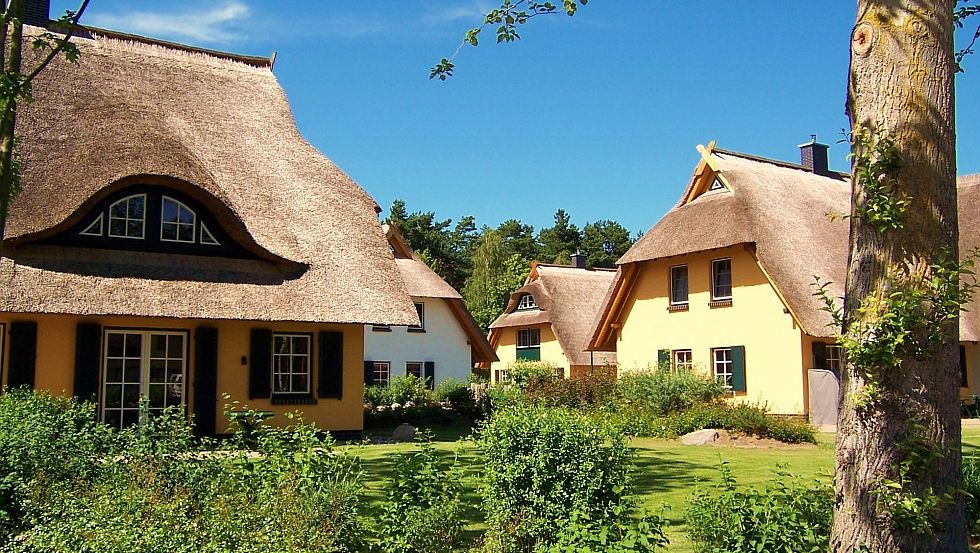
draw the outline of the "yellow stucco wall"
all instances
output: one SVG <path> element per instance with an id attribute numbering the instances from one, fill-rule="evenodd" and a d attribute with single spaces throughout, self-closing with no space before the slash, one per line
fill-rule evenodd
<path id="1" fill-rule="evenodd" d="M 540 361 L 551 363 L 563 369 L 566 377 L 569 373 L 569 363 L 559 342 L 552 329 L 550 324 L 543 324 L 524 327 L 503 328 L 499 330 L 499 338 L 495 349 L 499 361 L 491 363 L 491 382 L 496 383 L 496 371 L 506 368 L 516 361 L 517 350 L 516 346 L 518 330 L 528 328 L 539 328 L 541 341 L 540 352 Z"/>
<path id="2" fill-rule="evenodd" d="M 810 347 L 800 330 L 751 254 L 742 245 L 644 263 L 625 305 L 616 346 L 620 374 L 656 365 L 659 349 L 690 349 L 695 367 L 711 373 L 711 348 L 741 345 L 745 347 L 746 392 L 738 394 L 738 401 L 766 403 L 773 413 L 804 414 L 806 407 L 805 371 L 810 364 Z M 732 306 L 709 308 L 711 260 L 730 256 L 732 263 Z M 684 264 L 688 265 L 689 311 L 669 312 L 669 267 Z"/>
<path id="3" fill-rule="evenodd" d="M 227 422 L 222 413 L 224 406 L 223 393 L 251 408 L 272 411 L 277 415 L 269 420 L 269 424 L 286 425 L 289 421 L 282 415 L 287 412 L 302 411 L 306 420 L 328 430 L 362 430 L 363 423 L 363 325 L 296 323 L 280 323 L 218 320 L 188 320 L 134 317 L 83 317 L 64 315 L 0 313 L 0 323 L 5 323 L 8 334 L 11 321 L 33 321 L 37 323 L 37 354 L 35 378 L 35 388 L 58 394 L 71 394 L 73 386 L 76 324 L 80 322 L 101 324 L 103 328 L 128 328 L 146 330 L 190 330 L 190 339 L 188 343 L 185 399 L 189 413 L 193 411 L 194 355 L 193 330 L 204 325 L 218 329 L 218 362 L 216 428 L 219 433 L 227 429 Z M 251 328 L 264 328 L 279 332 L 301 332 L 340 331 L 344 333 L 344 375 L 342 399 L 318 399 L 315 405 L 272 405 L 269 399 L 248 400 L 249 374 L 247 364 L 242 366 L 241 359 L 249 355 Z M 315 335 L 312 346 L 312 390 L 316 390 L 317 381 L 318 353 Z M 5 385 L 8 374 L 7 354 L 10 350 L 6 335 L 3 350 L 3 381 Z"/>

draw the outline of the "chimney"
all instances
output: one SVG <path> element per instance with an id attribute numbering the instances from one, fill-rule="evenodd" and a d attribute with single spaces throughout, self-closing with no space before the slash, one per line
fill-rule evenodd
<path id="1" fill-rule="evenodd" d="M 576 253 L 570 256 L 571 265 L 576 268 L 586 268 L 586 256 L 577 251 Z"/>
<path id="2" fill-rule="evenodd" d="M 50 0 L 24 0 L 24 7 L 23 22 L 26 24 L 41 27 L 47 27 L 50 22 L 49 16 L 50 10 Z"/>
<path id="3" fill-rule="evenodd" d="M 815 134 L 812 134 L 810 142 L 799 145 L 801 153 L 801 165 L 817 175 L 827 176 L 830 174 L 828 163 L 828 145 L 817 143 Z"/>

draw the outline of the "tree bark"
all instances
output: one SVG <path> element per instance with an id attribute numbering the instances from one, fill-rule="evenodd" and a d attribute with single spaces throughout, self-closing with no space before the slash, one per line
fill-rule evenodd
<path id="1" fill-rule="evenodd" d="M 896 188 L 911 200 L 901 228 L 881 233 L 860 216 L 860 208 L 867 199 L 867 191 L 857 177 L 857 159 L 868 154 L 860 142 L 852 141 L 852 173 L 853 187 L 850 250 L 844 309 L 844 333 L 870 315 L 857 309 L 866 297 L 886 297 L 888 270 L 906 261 L 914 274 L 928 274 L 945 247 L 954 260 L 958 260 L 958 241 L 955 164 L 952 13 L 955 0 L 859 0 L 857 20 L 852 36 L 847 106 L 852 130 L 865 129 L 877 137 L 891 137 L 900 154 L 901 166 L 894 175 Z M 869 407 L 858 399 L 868 373 L 848 363 L 842 378 L 836 452 L 835 506 L 831 539 L 833 552 L 850 553 L 863 547 L 872 552 L 966 552 L 967 548 L 962 496 L 954 492 L 962 486 L 961 474 L 958 369 L 958 318 L 943 327 L 942 342 L 929 360 L 904 358 L 898 368 L 870 372 L 881 393 Z M 943 502 L 933 513 L 936 524 L 933 532 L 910 532 L 895 525 L 891 508 L 876 491 L 884 480 L 898 480 L 900 462 L 908 453 L 901 444 L 914 432 L 922 431 L 926 443 L 942 454 L 927 472 L 907 485 L 913 493 L 939 495 L 953 491 L 953 500 Z"/>
<path id="2" fill-rule="evenodd" d="M 17 104 L 16 96 L 8 96 L 0 105 L 0 260 L 4 253 L 3 241 L 9 205 L 13 195 L 16 176 L 14 169 L 15 123 Z M 3 46 L 3 70 L 8 75 L 20 75 L 21 62 L 22 34 L 23 0 L 7 0 L 6 14 L 10 20 L 4 25 Z"/>

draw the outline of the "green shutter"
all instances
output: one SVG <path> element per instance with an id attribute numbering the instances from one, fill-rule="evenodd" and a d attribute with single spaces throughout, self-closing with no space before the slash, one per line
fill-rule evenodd
<path id="1" fill-rule="evenodd" d="M 670 367 L 670 362 L 671 350 L 667 349 L 660 349 L 657 356 L 658 362 L 658 368 L 666 367 Z"/>
<path id="2" fill-rule="evenodd" d="M 341 399 L 343 388 L 343 340 L 344 336 L 342 332 L 331 332 L 325 331 L 319 333 L 319 378 L 318 395 L 322 398 L 328 398 Z"/>
<path id="3" fill-rule="evenodd" d="M 100 324 L 80 323 L 76 327 L 75 356 L 73 387 L 74 396 L 85 401 L 96 401 L 98 392 L 100 379 L 102 334 L 102 330 Z"/>
<path id="4" fill-rule="evenodd" d="M 818 369 L 827 369 L 827 345 L 822 342 L 813 342 L 812 346 L 813 358 L 813 368 Z"/>
<path id="5" fill-rule="evenodd" d="M 516 358 L 519 360 L 540 361 L 540 347 L 534 347 L 532 348 L 521 348 L 517 349 Z"/>
<path id="6" fill-rule="evenodd" d="M 736 392 L 744 392 L 747 390 L 746 385 L 745 362 L 745 350 L 744 346 L 731 346 L 732 366 L 732 390 Z"/>

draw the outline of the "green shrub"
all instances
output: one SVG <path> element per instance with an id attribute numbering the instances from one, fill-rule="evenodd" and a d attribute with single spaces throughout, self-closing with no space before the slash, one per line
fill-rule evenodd
<path id="1" fill-rule="evenodd" d="M 386 500 L 382 507 L 380 537 L 378 548 L 382 553 L 439 553 L 450 552 L 458 541 L 462 528 L 460 495 L 462 490 L 457 465 L 440 462 L 431 441 L 431 434 L 423 434 L 418 438 L 416 451 L 400 454 L 395 464 L 395 473 L 386 488 Z"/>
<path id="2" fill-rule="evenodd" d="M 640 406 L 644 410 L 656 415 L 664 415 L 686 409 L 701 404 L 710 403 L 725 395 L 725 387 L 709 375 L 690 369 L 672 370 L 668 367 L 659 367 L 651 370 L 627 373 L 620 378 L 617 384 L 618 390 L 623 402 Z"/>
<path id="3" fill-rule="evenodd" d="M 974 535 L 980 534 L 980 458 L 972 456 L 963 456 L 962 474 L 963 472 L 963 486 L 966 493 L 965 498 L 965 505 L 966 523 L 969 534 Z"/>
<path id="4" fill-rule="evenodd" d="M 669 541 L 664 531 L 668 521 L 660 514 L 648 514 L 633 520 L 626 516 L 604 523 L 593 520 L 574 512 L 569 521 L 561 530 L 553 544 L 538 544 L 535 548 L 534 553 L 598 552 L 611 553 L 648 553 L 667 548 Z"/>
<path id="5" fill-rule="evenodd" d="M 531 382 L 552 381 L 558 378 L 559 367 L 553 363 L 538 361 L 519 360 L 508 365 L 508 372 L 511 383 L 519 389 L 524 390 Z"/>
<path id="6" fill-rule="evenodd" d="M 523 406 L 501 411 L 480 428 L 478 443 L 484 457 L 484 483 L 482 490 L 488 525 L 487 544 L 494 551 L 527 551 L 539 544 L 552 544 L 572 513 L 601 525 L 620 518 L 629 503 L 629 471 L 631 454 L 622 434 L 606 432 L 580 414 L 567 410 Z"/>
<path id="7" fill-rule="evenodd" d="M 112 452 L 115 447 L 115 436 L 107 427 L 97 424 L 95 408 L 91 403 L 79 403 L 72 399 L 24 389 L 7 390 L 0 397 L 0 543 L 31 525 L 31 511 L 37 511 L 38 489 L 49 483 L 88 478 L 98 471 L 97 458 Z"/>
<path id="8" fill-rule="evenodd" d="M 524 403 L 524 397 L 522 392 L 518 389 L 514 387 L 503 385 L 496 385 L 488 388 L 478 404 L 479 413 L 483 419 L 488 419 L 497 413 L 506 409 L 520 405 Z"/>
<path id="9" fill-rule="evenodd" d="M 450 378 L 443 381 L 437 385 L 434 391 L 434 397 L 436 401 L 447 403 L 455 411 L 470 418 L 474 418 L 478 412 L 473 393 L 468 384 L 456 379 Z"/>
<path id="10" fill-rule="evenodd" d="M 600 406 L 611 404 L 617 396 L 615 375 L 600 373 L 576 378 L 562 379 L 540 379 L 529 381 L 524 390 L 525 397 L 534 402 L 540 402 L 552 407 L 564 407 L 585 410 L 590 410 Z"/>
<path id="11" fill-rule="evenodd" d="M 833 490 L 829 484 L 822 482 L 807 482 L 781 473 L 762 490 L 753 488 L 739 489 L 729 468 L 723 464 L 721 468 L 721 483 L 711 488 L 698 487 L 695 492 L 686 514 L 689 535 L 698 553 L 779 551 L 792 552 L 813 552 L 829 550 L 829 533 L 833 504 Z"/>

